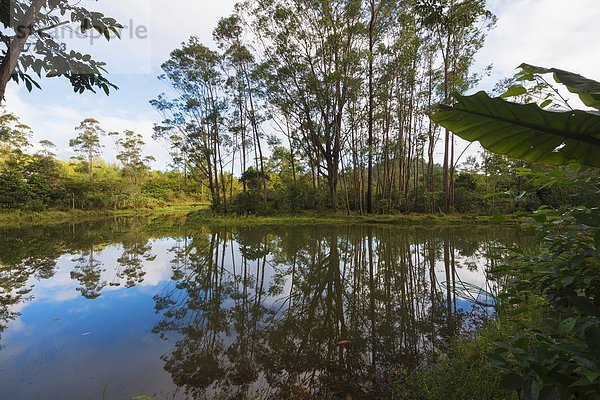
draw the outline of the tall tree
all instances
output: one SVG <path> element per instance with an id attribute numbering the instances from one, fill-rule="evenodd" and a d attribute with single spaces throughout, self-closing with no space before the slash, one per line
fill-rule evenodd
<path id="1" fill-rule="evenodd" d="M 442 60 L 443 74 L 443 101 L 448 103 L 450 94 L 455 91 L 464 91 L 476 83 L 469 74 L 469 68 L 473 62 L 474 55 L 483 45 L 486 31 L 490 29 L 495 25 L 496 19 L 494 15 L 486 9 L 486 0 L 418 0 L 417 5 L 417 11 L 421 15 L 423 24 L 430 32 Z M 453 211 L 454 207 L 454 134 L 451 135 L 449 130 L 445 128 L 443 175 L 444 208 L 446 212 Z"/>
<path id="2" fill-rule="evenodd" d="M 11 154 L 18 153 L 23 153 L 26 147 L 30 146 L 29 140 L 32 133 L 30 127 L 22 123 L 16 115 L 12 113 L 5 113 L 2 107 L 0 111 L 0 157 L 5 158 Z"/>
<path id="3" fill-rule="evenodd" d="M 224 114 L 227 105 L 222 91 L 223 79 L 220 68 L 222 59 L 220 54 L 201 44 L 197 37 L 192 37 L 178 49 L 173 51 L 169 60 L 161 66 L 165 74 L 159 78 L 171 87 L 178 95 L 175 99 L 169 100 L 165 94 L 150 102 L 164 117 L 163 122 L 155 127 L 155 135 L 166 137 L 181 137 L 188 159 L 208 182 L 213 207 L 218 210 L 226 210 L 227 206 L 224 167 L 224 158 L 227 157 L 230 140 L 223 132 Z"/>
<path id="4" fill-rule="evenodd" d="M 234 14 L 220 20 L 213 34 L 215 40 L 224 53 L 224 58 L 226 62 L 226 72 L 229 76 L 228 82 L 233 94 L 233 102 L 236 106 L 236 110 L 233 114 L 234 118 L 239 120 L 239 124 L 235 124 L 234 132 L 241 133 L 242 171 L 246 172 L 247 143 L 250 142 L 254 144 L 255 159 L 256 169 L 260 171 L 262 186 L 264 209 L 268 209 L 268 197 L 267 174 L 261 140 L 262 136 L 260 125 L 260 116 L 257 109 L 257 84 L 254 72 L 255 68 L 254 57 L 247 46 L 242 42 L 243 29 L 241 16 Z M 253 135 L 249 141 L 246 137 L 248 123 Z M 235 11 L 239 14 L 241 10 L 238 5 Z"/>
<path id="5" fill-rule="evenodd" d="M 142 135 L 131 130 L 126 130 L 122 133 L 110 133 L 110 135 L 117 135 L 116 143 L 117 145 L 118 153 L 116 157 L 121 163 L 123 168 L 123 174 L 133 185 L 137 185 L 140 181 L 143 175 L 149 168 L 149 163 L 156 159 L 152 156 L 143 156 L 143 148 L 145 144 Z"/>
<path id="6" fill-rule="evenodd" d="M 357 77 L 360 64 L 361 0 L 333 0 L 314 2 L 296 0 L 288 1 L 279 0 L 275 1 L 261 0 L 253 3 L 254 27 L 263 47 L 262 52 L 267 59 L 269 86 L 277 89 L 276 93 L 284 100 L 298 120 L 304 153 L 310 158 L 310 164 L 316 167 L 318 173 L 327 180 L 330 203 L 335 210 L 338 206 L 338 184 L 341 158 L 348 131 L 344 127 L 344 116 L 351 91 L 357 90 L 361 82 Z"/>
<path id="7" fill-rule="evenodd" d="M 69 144 L 79 156 L 80 161 L 86 160 L 87 164 L 89 179 L 93 181 L 93 168 L 94 158 L 100 154 L 101 144 L 101 138 L 105 133 L 96 119 L 92 118 L 87 118 L 81 122 L 79 126 L 75 128 L 78 133 L 76 138 L 70 140 Z"/>

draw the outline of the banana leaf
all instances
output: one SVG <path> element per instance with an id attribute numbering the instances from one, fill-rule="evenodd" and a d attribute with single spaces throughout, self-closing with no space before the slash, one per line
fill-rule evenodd
<path id="1" fill-rule="evenodd" d="M 489 151 L 535 163 L 554 165 L 580 164 L 600 168 L 600 115 L 582 111 L 556 112 L 543 110 L 534 104 L 519 104 L 508 102 L 499 98 L 491 98 L 483 91 L 470 96 L 454 95 L 458 103 L 453 107 L 442 105 L 439 111 L 432 116 L 433 120 L 467 141 L 479 141 L 482 146 Z"/>
<path id="2" fill-rule="evenodd" d="M 598 82 L 575 73 L 555 68 L 547 68 L 535 66 L 523 63 L 519 67 L 527 74 L 541 74 L 552 73 L 556 82 L 565 85 L 570 92 L 578 95 L 583 103 L 589 107 L 592 107 L 600 110 L 600 82 Z"/>

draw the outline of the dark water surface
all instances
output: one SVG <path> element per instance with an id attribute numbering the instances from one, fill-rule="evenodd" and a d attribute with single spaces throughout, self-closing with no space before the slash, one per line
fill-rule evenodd
<path id="1" fill-rule="evenodd" d="M 246 394 L 277 398 L 314 396 L 318 398 L 383 398 L 403 368 L 413 368 L 444 349 L 448 336 L 465 333 L 489 313 L 498 285 L 485 274 L 506 248 L 521 244 L 517 230 L 495 227 L 418 228 L 351 225 L 264 226 L 251 228 L 187 228 L 174 220 L 119 219 L 101 222 L 0 230 L 0 399 L 127 399 L 144 394 L 159 399 L 242 398 Z"/>

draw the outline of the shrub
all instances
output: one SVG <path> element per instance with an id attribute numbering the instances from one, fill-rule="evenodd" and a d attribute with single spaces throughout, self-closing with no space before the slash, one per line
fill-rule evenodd
<path id="1" fill-rule="evenodd" d="M 263 207 L 263 200 L 261 195 L 253 191 L 249 191 L 247 192 L 243 192 L 236 195 L 231 203 L 232 211 L 240 215 L 254 215 L 258 214 Z"/>

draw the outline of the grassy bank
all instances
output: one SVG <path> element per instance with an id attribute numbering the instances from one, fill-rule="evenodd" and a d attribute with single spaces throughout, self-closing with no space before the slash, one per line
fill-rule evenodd
<path id="1" fill-rule="evenodd" d="M 381 215 L 365 215 L 328 212 L 301 213 L 292 215 L 258 216 L 217 215 L 205 209 L 190 213 L 188 221 L 193 225 L 245 226 L 284 224 L 288 225 L 313 224 L 368 224 L 391 225 L 421 226 L 434 225 L 462 225 L 485 224 L 514 224 L 522 221 L 521 216 L 507 216 L 502 218 L 495 216 L 482 216 L 459 214 L 403 214 Z"/>
<path id="2" fill-rule="evenodd" d="M 198 225 L 231 226 L 241 227 L 248 226 L 266 225 L 357 224 L 401 225 L 409 226 L 456 225 L 514 224 L 520 222 L 522 217 L 513 215 L 504 217 L 492 216 L 482 216 L 463 214 L 415 214 L 369 215 L 349 214 L 329 211 L 319 212 L 305 212 L 291 215 L 241 216 L 233 214 L 221 215 L 211 212 L 207 205 L 191 204 L 187 205 L 173 205 L 159 208 L 149 209 L 111 210 L 73 210 L 63 211 L 53 210 L 36 212 L 32 211 L 17 211 L 0 213 L 0 225 L 8 226 L 68 223 L 82 221 L 89 221 L 117 217 L 130 217 L 170 215 L 188 215 L 187 221 L 191 226 Z"/>
<path id="3" fill-rule="evenodd" d="M 392 390 L 394 399 L 427 400 L 516 400 L 529 397 L 523 393 L 519 394 L 506 378 L 506 371 L 493 367 L 488 358 L 498 348 L 498 343 L 507 341 L 523 326 L 532 326 L 541 327 L 541 321 L 549 317 L 546 303 L 540 297 L 533 295 L 527 301 L 518 305 L 499 305 L 495 318 L 489 320 L 470 337 L 459 335 L 453 338 L 444 353 L 438 353 L 434 360 L 423 364 L 416 369 L 397 371 Z"/>
<path id="4" fill-rule="evenodd" d="M 472 338 L 458 337 L 452 340 L 447 353 L 440 354 L 437 360 L 431 363 L 412 370 L 402 370 L 396 372 L 397 377 L 393 383 L 392 398 L 418 400 L 506 400 L 518 398 L 514 392 L 509 392 L 501 388 L 501 374 L 488 363 L 485 354 L 493 350 L 494 342 L 503 338 L 503 334 L 493 322 L 488 326 L 478 331 L 476 337 Z"/>
<path id="5" fill-rule="evenodd" d="M 118 210 L 114 211 L 110 210 L 79 210 L 57 211 L 56 210 L 35 212 L 29 211 L 17 211 L 6 213 L 0 213 L 0 225 L 9 226 L 47 224 L 55 224 L 96 220 L 115 217 L 154 216 L 167 215 L 185 215 L 202 210 L 206 209 L 206 206 L 190 204 L 191 205 L 175 205 L 158 208 L 150 209 Z"/>

